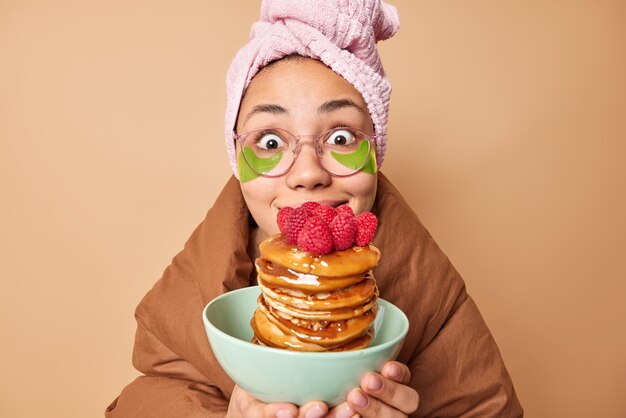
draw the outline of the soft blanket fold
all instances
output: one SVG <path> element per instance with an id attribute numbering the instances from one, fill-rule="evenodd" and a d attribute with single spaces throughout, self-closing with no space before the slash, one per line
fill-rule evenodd
<path id="1" fill-rule="evenodd" d="M 384 176 L 379 173 L 377 199 L 372 210 L 379 218 L 379 228 L 373 243 L 381 249 L 381 261 L 374 273 L 380 290 L 380 296 L 401 308 L 409 317 L 410 329 L 398 359 L 412 369 L 411 385 L 420 393 L 420 405 L 415 417 L 520 417 L 523 412 L 495 342 L 472 299 L 466 293 L 464 282 L 400 194 Z M 253 266 L 246 250 L 250 233 L 249 214 L 236 179 L 231 177 L 214 205 L 161 277 L 136 308 L 137 330 L 132 364 L 144 375 L 129 384 L 107 409 L 106 417 L 224 417 L 234 384 L 219 366 L 208 343 L 201 317 L 203 306 L 219 294 L 250 285 Z"/>

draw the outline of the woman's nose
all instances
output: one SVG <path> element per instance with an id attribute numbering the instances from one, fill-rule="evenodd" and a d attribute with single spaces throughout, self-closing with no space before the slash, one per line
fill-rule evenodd
<path id="1" fill-rule="evenodd" d="M 300 143 L 300 151 L 295 157 L 296 159 L 286 177 L 287 186 L 293 189 L 297 189 L 312 190 L 330 185 L 332 178 L 329 173 L 324 170 L 320 165 L 315 150 L 315 143 Z"/>

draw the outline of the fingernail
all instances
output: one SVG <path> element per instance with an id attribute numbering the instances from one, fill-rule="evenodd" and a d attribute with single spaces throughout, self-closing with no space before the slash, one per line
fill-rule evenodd
<path id="1" fill-rule="evenodd" d="M 350 402 L 359 408 L 363 408 L 367 406 L 368 402 L 368 400 L 366 396 L 359 390 L 353 390 L 349 395 L 348 397 Z"/>
<path id="2" fill-rule="evenodd" d="M 336 418 L 350 418 L 356 413 L 347 405 L 343 405 L 339 407 L 338 408 L 336 412 Z"/>
<path id="3" fill-rule="evenodd" d="M 290 410 L 279 410 L 278 412 L 277 410 L 276 417 L 279 418 L 294 418 L 294 416 Z"/>
<path id="4" fill-rule="evenodd" d="M 396 379 L 401 377 L 401 372 L 400 368 L 396 365 L 392 365 L 394 364 L 387 366 L 387 373 L 389 378 Z"/>
<path id="5" fill-rule="evenodd" d="M 306 411 L 305 418 L 322 418 L 326 413 L 322 407 L 318 405 L 313 405 L 310 409 Z"/>
<path id="6" fill-rule="evenodd" d="M 373 391 L 379 391 L 383 386 L 383 382 L 381 378 L 377 375 L 376 374 L 372 374 L 368 376 L 368 378 L 366 386 L 368 390 Z"/>

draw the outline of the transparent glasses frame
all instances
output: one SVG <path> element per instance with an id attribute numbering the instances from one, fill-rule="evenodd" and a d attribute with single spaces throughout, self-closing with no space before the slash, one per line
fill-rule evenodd
<path id="1" fill-rule="evenodd" d="M 240 134 L 233 132 L 233 139 L 239 143 L 243 149 L 243 144 L 247 137 L 257 132 L 268 131 L 273 131 L 284 132 L 292 136 L 295 140 L 295 147 L 291 151 L 294 155 L 293 160 L 285 170 L 278 174 L 268 174 L 257 171 L 247 160 L 242 152 L 241 156 L 248 167 L 260 176 L 270 178 L 281 177 L 290 171 L 299 155 L 301 149 L 300 142 L 302 138 L 313 138 L 315 141 L 315 150 L 318 164 L 325 172 L 334 177 L 348 177 L 360 172 L 367 163 L 372 149 L 375 145 L 376 135 L 372 134 L 368 134 L 360 130 L 348 127 L 337 127 L 326 131 L 319 135 L 296 135 L 282 128 L 260 128 L 246 133 Z M 322 148 L 320 145 L 320 141 L 330 136 L 331 133 L 340 130 L 349 130 L 363 135 L 370 145 L 367 153 L 367 157 L 363 162 L 359 168 L 348 174 L 335 174 L 326 169 L 322 163 Z"/>

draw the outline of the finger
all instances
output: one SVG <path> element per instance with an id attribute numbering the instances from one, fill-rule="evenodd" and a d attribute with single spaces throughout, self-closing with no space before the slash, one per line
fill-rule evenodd
<path id="1" fill-rule="evenodd" d="M 300 406 L 298 418 L 319 418 L 326 417 L 328 413 L 328 408 L 326 404 L 320 401 L 314 401 L 306 404 L 301 407 Z"/>
<path id="2" fill-rule="evenodd" d="M 263 418 L 294 418 L 298 417 L 298 409 L 295 405 L 287 403 L 271 403 L 264 405 Z"/>
<path id="3" fill-rule="evenodd" d="M 347 403 L 343 403 L 335 407 L 330 410 L 326 418 L 359 418 L 359 416 Z"/>
<path id="4" fill-rule="evenodd" d="M 381 373 L 383 376 L 397 382 L 405 384 L 409 383 L 411 377 L 411 373 L 409 368 L 404 364 L 399 362 L 393 361 L 388 361 L 383 367 Z"/>
<path id="5" fill-rule="evenodd" d="M 298 416 L 298 410 L 295 405 L 288 403 L 275 403 L 267 404 L 258 400 L 248 393 L 236 385 L 231 398 L 231 404 L 235 402 L 239 416 L 246 418 L 294 418 Z"/>
<path id="6" fill-rule="evenodd" d="M 412 388 L 382 376 L 376 373 L 370 372 L 365 375 L 361 380 L 361 389 L 370 396 L 386 404 L 407 414 L 409 414 L 416 411 L 419 403 L 419 397 L 417 392 Z"/>
<path id="7" fill-rule="evenodd" d="M 235 385 L 229 404 L 228 417 L 263 418 L 263 404 L 238 386 Z"/>
<path id="8" fill-rule="evenodd" d="M 403 412 L 373 397 L 368 395 L 360 389 L 354 389 L 348 394 L 347 401 L 348 405 L 363 418 L 376 418 L 380 417 L 393 418 L 406 418 L 407 415 Z"/>

